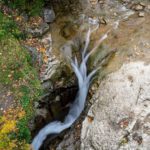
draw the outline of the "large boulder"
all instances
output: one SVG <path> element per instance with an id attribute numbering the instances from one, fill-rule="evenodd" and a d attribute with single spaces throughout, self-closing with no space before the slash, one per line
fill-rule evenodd
<path id="1" fill-rule="evenodd" d="M 150 64 L 146 64 L 143 62 L 132 62 L 123 65 L 120 70 L 109 75 L 102 81 L 96 93 L 92 98 L 93 104 L 90 109 L 87 116 L 83 122 L 82 126 L 81 137 L 81 150 L 128 150 L 133 150 L 137 149 L 142 150 L 148 150 L 150 147 Z"/>

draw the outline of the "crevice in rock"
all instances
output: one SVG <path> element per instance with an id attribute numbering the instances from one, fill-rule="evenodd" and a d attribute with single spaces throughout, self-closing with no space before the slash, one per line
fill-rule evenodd
<path id="1" fill-rule="evenodd" d="M 77 85 L 74 84 L 74 85 L 66 87 L 62 87 L 55 89 L 48 94 L 44 97 L 38 102 L 38 105 L 36 109 L 37 113 L 35 114 L 37 114 L 34 120 L 35 127 L 34 128 L 32 131 L 32 137 L 33 137 L 37 134 L 40 129 L 50 122 L 55 120 L 59 120 L 63 121 L 67 113 L 68 113 L 69 107 L 70 106 L 72 101 L 73 101 L 75 96 L 76 96 L 77 90 L 78 90 Z"/>

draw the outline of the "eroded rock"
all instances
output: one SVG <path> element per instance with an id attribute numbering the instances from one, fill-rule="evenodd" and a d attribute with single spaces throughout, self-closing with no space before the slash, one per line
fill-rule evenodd
<path id="1" fill-rule="evenodd" d="M 82 125 L 81 140 L 82 144 L 81 145 L 81 150 L 88 150 L 86 149 L 95 150 L 106 150 L 110 149 L 112 150 L 133 149 L 148 150 L 150 146 L 150 119 L 148 119 L 150 114 L 150 64 L 145 65 L 144 62 L 133 62 L 126 64 L 124 64 L 120 70 L 116 72 L 109 75 L 101 83 L 99 88 L 93 98 L 94 103 L 90 109 L 87 116 L 84 121 Z M 88 118 L 93 118 L 92 120 Z"/>
<path id="2" fill-rule="evenodd" d="M 52 41 L 51 34 L 49 34 L 46 36 L 41 40 L 43 44 L 44 44 L 46 49 L 45 51 L 45 55 L 47 59 L 47 60 L 42 66 L 40 70 L 40 79 L 42 82 L 45 81 L 49 80 L 52 76 L 55 72 L 56 74 L 57 69 L 60 64 L 60 62 L 52 52 Z"/>

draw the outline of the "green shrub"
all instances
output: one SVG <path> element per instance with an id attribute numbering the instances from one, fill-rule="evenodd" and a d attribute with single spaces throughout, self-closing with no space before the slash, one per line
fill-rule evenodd
<path id="1" fill-rule="evenodd" d="M 23 118 L 19 120 L 17 124 L 18 132 L 17 137 L 20 141 L 25 140 L 28 144 L 30 142 L 31 138 L 31 134 L 29 128 L 27 126 L 29 125 L 27 125 L 29 120 L 26 119 L 28 118 Z"/>
<path id="2" fill-rule="evenodd" d="M 39 15 L 41 11 L 44 4 L 44 0 L 2 0 L 4 4 L 5 4 L 12 8 L 16 9 L 16 8 L 20 10 L 22 12 L 24 11 L 28 13 L 28 14 L 33 16 L 34 15 Z"/>
<path id="3" fill-rule="evenodd" d="M 15 38 L 20 39 L 20 38 L 23 39 L 26 37 L 24 33 L 22 33 L 17 27 L 17 25 L 10 16 L 9 18 L 4 17 L 4 16 L 0 11 L 0 39 L 4 38 L 5 36 L 10 35 L 12 36 L 12 34 Z"/>

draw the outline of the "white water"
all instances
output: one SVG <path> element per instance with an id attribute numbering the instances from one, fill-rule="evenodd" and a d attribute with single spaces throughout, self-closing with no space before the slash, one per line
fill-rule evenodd
<path id="1" fill-rule="evenodd" d="M 86 53 L 90 40 L 90 34 L 96 30 L 91 31 L 89 28 L 86 39 L 85 47 L 82 54 L 82 61 L 80 65 L 79 65 L 76 57 L 74 61 L 72 60 L 71 59 L 71 64 L 76 76 L 77 76 L 78 82 L 79 90 L 76 97 L 74 102 L 71 106 L 68 114 L 65 118 L 64 122 L 56 121 L 52 122 L 47 125 L 42 129 L 39 132 L 33 140 L 32 145 L 33 150 L 39 150 L 43 142 L 49 134 L 58 134 L 62 132 L 64 130 L 70 127 L 77 119 L 80 115 L 84 108 L 85 103 L 88 92 L 89 87 L 91 79 L 98 69 L 93 70 L 91 73 L 87 74 L 87 66 L 86 64 L 91 53 L 87 54 Z M 95 48 L 92 50 L 95 50 L 98 46 L 107 36 L 106 33 L 99 41 Z"/>

